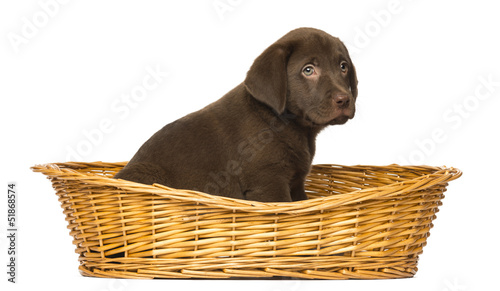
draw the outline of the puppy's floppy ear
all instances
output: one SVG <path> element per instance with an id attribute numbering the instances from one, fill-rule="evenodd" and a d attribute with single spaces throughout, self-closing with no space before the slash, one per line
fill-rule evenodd
<path id="1" fill-rule="evenodd" d="M 351 67 L 349 69 L 349 84 L 351 92 L 353 96 L 353 98 L 356 98 L 358 94 L 358 90 L 357 87 L 358 83 L 357 76 L 354 64 L 353 64 L 348 52 L 348 51 L 345 45 L 342 42 L 342 44 L 344 48 L 347 53 L 347 57 L 349 62 L 351 65 Z"/>
<path id="2" fill-rule="evenodd" d="M 358 94 L 358 91 L 357 86 L 358 82 L 355 68 L 354 63 L 353 65 L 351 61 L 351 67 L 349 73 L 349 83 L 352 95 L 353 95 L 353 98 L 356 98 Z"/>
<path id="3" fill-rule="evenodd" d="M 282 114 L 285 109 L 287 90 L 287 64 L 290 53 L 290 47 L 282 44 L 283 43 L 275 43 L 269 47 L 255 60 L 247 74 L 247 76 L 244 82 L 245 86 L 253 97 L 274 109 L 278 114 Z"/>

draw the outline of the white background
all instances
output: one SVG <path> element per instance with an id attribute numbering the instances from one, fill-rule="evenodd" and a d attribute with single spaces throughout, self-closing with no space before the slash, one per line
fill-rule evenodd
<path id="1" fill-rule="evenodd" d="M 17 181 L 19 193 L 18 285 L 7 283 L 4 268 L 7 262 L 6 219 L 6 195 L 2 195 L 0 238 L 0 289 L 13 290 L 44 287 L 51 289 L 128 291 L 149 289 L 168 290 L 179 288 L 202 290 L 238 289 L 243 290 L 299 290 L 313 288 L 327 290 L 498 290 L 498 215 L 499 191 L 496 186 L 499 157 L 500 61 L 499 10 L 494 1 L 418 1 L 401 0 L 359 1 L 256 1 L 234 0 L 178 1 L 39 1 L 5 1 L 0 4 L 0 55 L 1 137 L 2 143 L 0 176 L 5 189 L 8 181 Z M 359 91 L 356 117 L 345 125 L 327 128 L 318 136 L 315 163 L 368 164 L 384 165 L 394 163 L 454 166 L 464 171 L 463 177 L 451 183 L 419 265 L 416 278 L 401 280 L 360 281 L 215 281 L 165 280 L 145 281 L 84 278 L 77 271 L 78 262 L 61 209 L 49 182 L 41 175 L 28 170 L 31 165 L 76 159 L 75 152 L 81 161 L 127 161 L 148 137 L 164 125 L 217 99 L 242 81 L 253 60 L 269 45 L 290 30 L 303 26 L 316 27 L 340 38 L 347 44 L 358 73 Z M 154 89 L 143 91 L 142 82 L 155 68 L 162 72 Z M 146 92 L 141 101 L 125 104 L 124 97 Z"/>

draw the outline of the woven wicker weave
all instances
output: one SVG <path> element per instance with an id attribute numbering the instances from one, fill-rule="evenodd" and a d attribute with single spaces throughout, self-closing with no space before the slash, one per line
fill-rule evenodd
<path id="1" fill-rule="evenodd" d="M 157 185 L 147 185 L 110 178 L 127 163 L 63 163 L 34 166 L 33 170 L 47 175 L 52 182 L 61 203 L 79 255 L 81 273 L 86 276 L 124 278 L 212 278 L 289 276 L 300 278 L 339 279 L 364 279 L 412 277 L 417 271 L 417 262 L 424 246 L 448 182 L 461 176 L 461 172 L 453 168 L 384 166 L 360 166 L 314 165 L 305 185 L 310 200 L 287 203 L 264 203 L 226 198 L 193 191 L 179 190 Z"/>

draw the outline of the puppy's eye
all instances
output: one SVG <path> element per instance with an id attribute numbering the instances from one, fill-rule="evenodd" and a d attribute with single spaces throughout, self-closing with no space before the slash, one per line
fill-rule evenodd
<path id="1" fill-rule="evenodd" d="M 342 72 L 345 73 L 346 73 L 348 69 L 348 65 L 347 62 L 344 61 L 340 63 L 340 67 Z"/>
<path id="2" fill-rule="evenodd" d="M 302 70 L 304 71 L 302 71 L 305 76 L 309 76 L 313 75 L 315 71 L 313 66 L 309 65 L 307 66 Z"/>

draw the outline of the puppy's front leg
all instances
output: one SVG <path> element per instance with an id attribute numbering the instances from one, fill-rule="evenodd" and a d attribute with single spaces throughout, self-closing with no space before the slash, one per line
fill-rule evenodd
<path id="1" fill-rule="evenodd" d="M 307 200 L 308 198 L 305 192 L 304 183 L 304 179 L 296 179 L 296 180 L 292 182 L 291 191 L 290 190 L 292 200 L 295 201 Z"/>
<path id="2" fill-rule="evenodd" d="M 291 202 L 292 200 L 290 193 L 290 187 L 288 181 L 284 181 L 284 179 L 279 179 L 268 178 L 264 179 L 260 179 L 257 184 L 249 185 L 248 189 L 243 193 L 246 200 L 250 200 L 264 202 Z"/>

